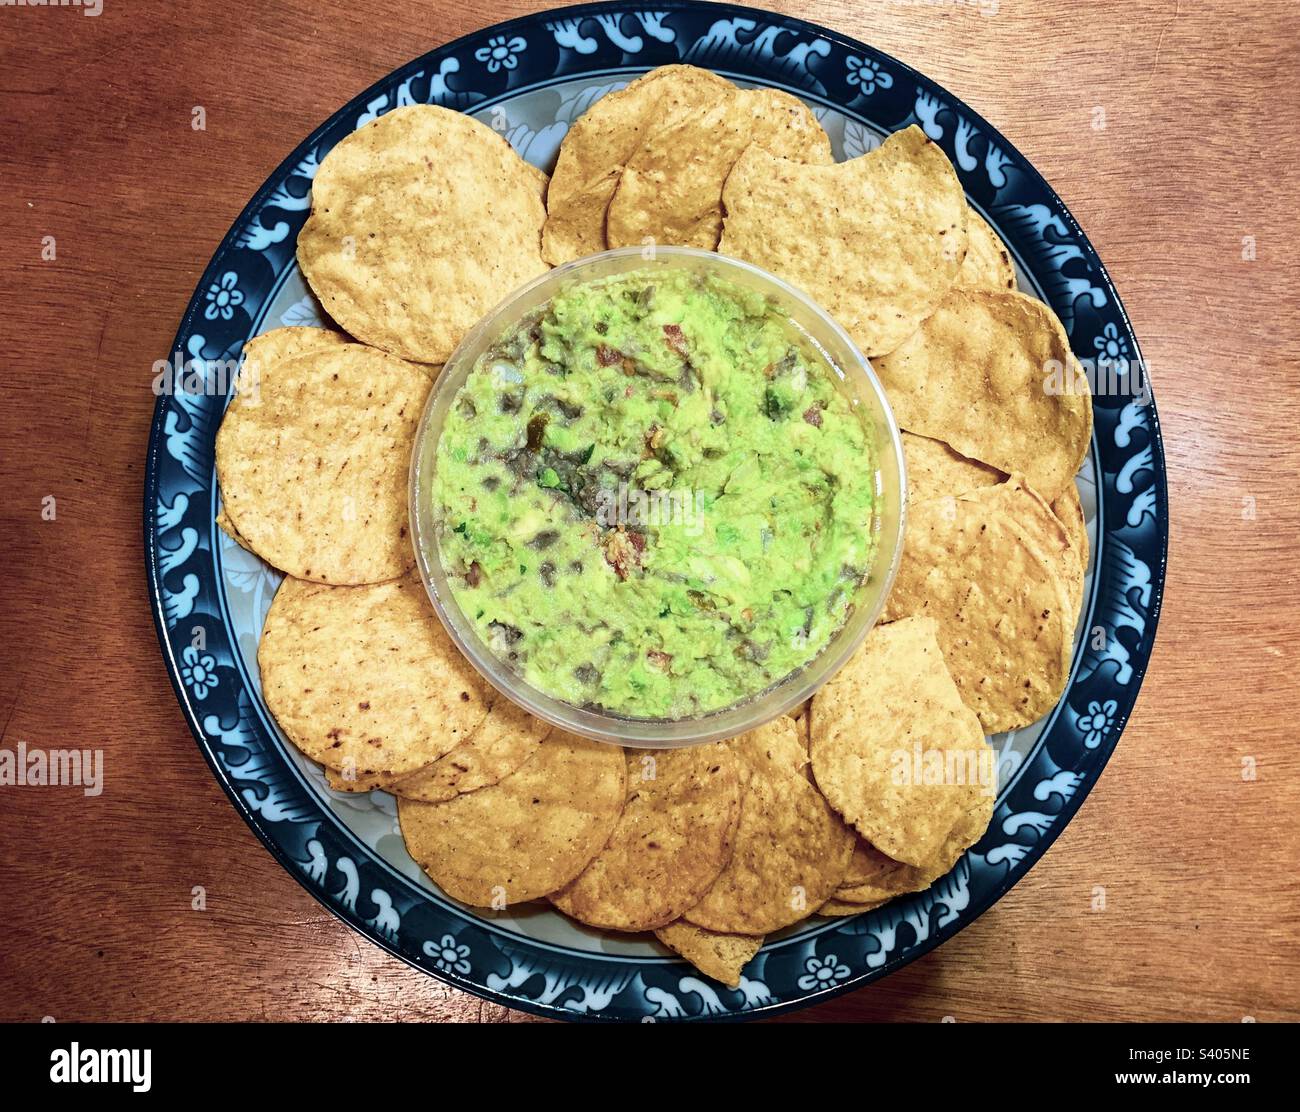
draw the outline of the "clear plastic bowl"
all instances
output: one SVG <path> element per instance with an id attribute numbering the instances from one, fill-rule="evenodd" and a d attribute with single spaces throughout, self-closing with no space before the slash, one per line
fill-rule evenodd
<path id="1" fill-rule="evenodd" d="M 807 296 L 759 267 L 712 252 L 676 247 L 629 248 L 605 252 L 560 266 L 516 291 L 471 330 L 448 360 L 427 403 L 415 441 L 410 474 L 410 521 L 419 570 L 433 605 L 450 636 L 482 675 L 516 704 L 555 725 L 586 737 L 635 747 L 677 747 L 728 738 L 758 726 L 801 704 L 845 663 L 877 619 L 895 575 L 902 550 L 906 480 L 900 435 L 882 388 L 868 362 L 841 327 Z M 696 715 L 674 718 L 636 718 L 564 702 L 533 686 L 495 656 L 460 610 L 441 562 L 432 493 L 438 441 L 450 406 L 480 356 L 517 323 L 552 299 L 565 286 L 633 271 L 660 268 L 705 270 L 740 286 L 755 288 L 773 299 L 840 372 L 838 385 L 861 413 L 873 437 L 875 459 L 862 461 L 875 469 L 877 500 L 875 561 L 858 591 L 853 612 L 817 656 L 770 687 L 726 707 Z"/>

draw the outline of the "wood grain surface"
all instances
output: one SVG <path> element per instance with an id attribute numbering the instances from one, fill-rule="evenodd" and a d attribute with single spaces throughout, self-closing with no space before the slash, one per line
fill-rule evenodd
<path id="1" fill-rule="evenodd" d="M 152 362 L 164 356 L 204 265 L 245 202 L 288 151 L 343 102 L 402 62 L 471 30 L 543 6 L 506 0 L 298 0 L 280 3 L 173 4 L 106 0 L 97 19 L 71 9 L 0 8 L 0 714 L 4 745 L 103 747 L 106 789 L 94 799 L 74 789 L 0 787 L 0 1020 L 375 1019 L 519 1021 L 530 1018 L 452 990 L 394 960 L 333 918 L 270 858 L 221 793 L 186 728 L 165 676 L 147 603 L 140 530 Z M 885 981 L 788 1018 L 794 1020 L 1300 1019 L 1300 796 L 1296 717 L 1300 598 L 1300 278 L 1295 256 L 1300 188 L 1300 21 L 1290 0 L 1002 0 L 984 3 L 831 0 L 773 5 L 867 41 L 925 72 L 993 121 L 1058 190 L 1100 251 L 1133 319 L 1152 373 L 1168 458 L 1172 519 L 1167 596 L 1150 673 L 1115 756 L 1075 820 L 1021 884 L 957 938 Z M 190 129 L 193 106 L 206 108 L 207 130 Z M 55 236 L 57 260 L 42 260 L 44 236 Z M 206 889 L 206 910 L 191 910 L 193 887 Z M 58 516 L 45 521 L 42 500 L 53 495 Z"/>

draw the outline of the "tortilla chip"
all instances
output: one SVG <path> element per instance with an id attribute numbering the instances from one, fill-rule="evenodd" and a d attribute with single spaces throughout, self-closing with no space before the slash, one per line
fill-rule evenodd
<path id="1" fill-rule="evenodd" d="M 261 558 L 295 578 L 338 585 L 372 583 L 401 576 L 415 564 L 408 528 L 408 469 L 415 433 L 432 382 L 426 373 L 413 365 L 358 344 L 341 344 L 276 361 L 259 361 L 255 390 L 239 392 L 228 408 L 216 438 L 216 463 L 225 513 L 240 538 Z"/>
<path id="2" fill-rule="evenodd" d="M 864 910 L 880 906 L 896 896 L 924 890 L 952 870 L 966 850 L 982 838 L 990 823 L 995 805 L 994 793 L 976 793 L 968 797 L 968 806 L 944 840 L 934 857 L 922 866 L 903 865 L 880 855 L 887 864 L 874 878 L 856 886 L 841 886 L 834 898 L 837 903 L 847 906 L 857 906 Z"/>
<path id="3" fill-rule="evenodd" d="M 889 137 L 877 150 L 834 166 L 805 165 L 777 157 L 755 144 L 746 149 L 728 176 L 723 193 L 726 216 L 718 251 L 764 266 L 809 294 L 840 322 L 868 357 L 897 348 L 940 303 L 954 283 L 966 251 L 966 204 L 962 188 L 945 154 L 914 125 Z"/>
<path id="4" fill-rule="evenodd" d="M 740 807 L 740 782 L 736 758 L 720 743 L 668 750 L 632 750 L 628 752 L 628 798 L 620 820 L 606 846 L 574 881 L 550 896 L 551 902 L 567 915 L 589 925 L 623 931 L 653 930 L 674 921 L 708 889 L 730 858 Z"/>
<path id="5" fill-rule="evenodd" d="M 650 71 L 623 88 L 599 98 L 572 126 L 563 141 L 547 195 L 547 215 L 542 237 L 542 257 L 555 265 L 606 249 L 605 214 L 627 159 L 636 152 L 650 130 L 668 127 L 728 94 L 734 87 L 729 82 L 707 70 L 685 65 L 669 65 Z"/>
<path id="6" fill-rule="evenodd" d="M 898 895 L 923 889 L 933 882 L 933 878 L 927 878 L 927 869 L 898 862 L 881 853 L 860 837 L 853 860 L 863 866 L 846 874 L 845 881 L 835 893 L 835 899 L 840 902 L 859 905 L 878 906 Z M 943 853 L 941 848 L 936 859 Z"/>
<path id="7" fill-rule="evenodd" d="M 820 916 L 831 917 L 846 917 L 865 913 L 888 902 L 887 900 L 863 904 L 844 902 L 834 898 L 829 900 L 819 908 L 816 914 Z"/>
<path id="8" fill-rule="evenodd" d="M 242 347 L 241 374 L 258 375 L 265 369 L 285 360 L 312 351 L 326 350 L 353 342 L 347 336 L 331 328 L 308 326 L 287 326 L 273 329 L 249 339 Z"/>
<path id="9" fill-rule="evenodd" d="M 1009 252 L 998 235 L 973 208 L 968 208 L 967 224 L 968 236 L 968 249 L 955 284 L 963 287 L 1008 290 L 1016 290 L 1016 272 Z"/>
<path id="10" fill-rule="evenodd" d="M 311 759 L 340 771 L 350 769 L 359 779 L 380 773 L 396 776 L 416 771 L 455 748 L 482 723 L 495 692 L 482 680 L 451 641 L 433 611 L 419 578 L 412 577 L 364 587 L 333 587 L 287 578 L 281 585 L 268 614 L 257 654 L 265 702 L 289 740 Z"/>
<path id="11" fill-rule="evenodd" d="M 680 920 L 655 930 L 656 937 L 665 945 L 684 958 L 704 974 L 732 988 L 738 987 L 743 967 L 754 958 L 763 945 L 762 937 L 725 934 L 709 931 Z"/>
<path id="12" fill-rule="evenodd" d="M 1082 558 L 1073 538 L 1071 531 L 1041 496 L 1025 484 L 1021 476 L 1013 475 L 1005 483 L 968 492 L 971 498 L 1000 508 L 1015 520 L 1017 524 L 1038 547 L 1041 554 L 1050 562 L 1059 564 L 1071 602 L 1068 616 L 1072 623 L 1077 617 L 1082 601 L 1087 542 L 1085 533 Z M 1063 507 L 1068 514 L 1072 510 L 1067 499 Z M 1078 514 L 1081 521 L 1082 512 L 1080 507 Z"/>
<path id="13" fill-rule="evenodd" d="M 481 725 L 464 741 L 439 760 L 409 776 L 394 782 L 390 790 L 403 797 L 437 803 L 494 784 L 515 771 L 534 755 L 552 727 L 547 723 L 527 713 L 508 699 L 498 697 Z"/>
<path id="14" fill-rule="evenodd" d="M 963 813 L 971 807 L 971 796 L 987 790 L 979 783 L 992 772 L 992 753 L 975 716 L 963 703 L 938 644 L 939 625 L 932 619 L 918 617 L 874 628 L 847 665 L 815 695 L 811 715 L 812 763 L 816 781 L 833 807 L 873 845 L 896 860 L 921 866 L 933 859 Z"/>
<path id="15" fill-rule="evenodd" d="M 965 852 L 983 838 L 991 823 L 996 803 L 995 794 L 991 792 L 979 792 L 968 797 L 969 806 L 945 839 L 938 853 L 924 867 L 927 887 L 951 871 Z"/>
<path id="16" fill-rule="evenodd" d="M 346 336 L 332 329 L 303 326 L 292 326 L 275 329 L 252 338 L 243 345 L 240 373 L 236 393 L 259 390 L 262 375 L 265 369 L 285 360 L 310 351 L 327 350 L 350 342 Z M 249 542 L 241 535 L 223 506 L 218 512 L 215 522 L 231 539 L 248 551 L 256 553 Z"/>
<path id="17" fill-rule="evenodd" d="M 743 789 L 740 820 L 731 860 L 697 904 L 685 911 L 687 921 L 715 932 L 762 936 L 809 917 L 840 886 L 852 852 L 854 837 L 803 772 L 808 760 L 796 723 L 783 716 L 728 742 L 742 763 Z"/>
<path id="18" fill-rule="evenodd" d="M 459 112 L 428 104 L 392 109 L 342 140 L 323 158 L 312 185 L 312 212 L 297 239 L 297 258 L 307 280 L 330 316 L 356 338 L 409 360 L 442 364 L 466 332 L 508 293 L 548 269 L 540 254 L 540 234 L 545 215 L 538 176 L 493 129 Z"/>
<path id="19" fill-rule="evenodd" d="M 882 853 L 859 835 L 855 842 L 849 865 L 841 884 L 841 888 L 859 885 L 870 882 L 886 874 L 899 863 Z"/>
<path id="20" fill-rule="evenodd" d="M 935 499 L 910 506 L 903 558 L 883 614 L 884 622 L 922 614 L 938 621 L 943 656 L 964 702 L 977 716 L 987 734 L 1013 729 L 1036 720 L 1054 706 L 1068 678 L 1075 614 L 1064 558 L 1049 556 L 1022 523 L 997 500 L 978 491 L 952 498 Z M 863 831 L 879 848 L 896 857 L 889 846 Z"/>
<path id="21" fill-rule="evenodd" d="M 1006 476 L 996 469 L 963 456 L 941 441 L 903 431 L 901 435 L 907 474 L 907 495 L 909 503 L 958 494 L 1002 482 Z"/>
<path id="22" fill-rule="evenodd" d="M 944 441 L 961 454 L 1007 472 L 1020 472 L 1049 501 L 1057 497 L 1073 479 L 1088 449 L 1092 420 L 1091 400 L 1086 379 L 1058 319 L 1044 303 L 1019 293 L 957 288 L 903 345 L 874 363 L 899 425 L 911 432 Z"/>
<path id="23" fill-rule="evenodd" d="M 730 91 L 715 102 L 680 117 L 671 124 L 651 131 L 624 166 L 607 212 L 606 239 L 610 248 L 649 242 L 714 250 L 722 231 L 722 191 L 725 180 L 744 149 L 752 142 L 776 156 L 799 162 L 830 166 L 834 162 L 829 138 L 809 108 L 795 96 L 772 88 Z"/>
<path id="24" fill-rule="evenodd" d="M 620 747 L 588 740 L 556 729 L 543 740 L 536 753 L 513 773 L 492 785 L 437 804 L 398 798 L 398 814 L 402 835 L 412 857 L 447 895 L 469 905 L 500 909 L 548 895 L 580 873 L 607 842 L 623 809 L 626 792 L 624 752 Z"/>

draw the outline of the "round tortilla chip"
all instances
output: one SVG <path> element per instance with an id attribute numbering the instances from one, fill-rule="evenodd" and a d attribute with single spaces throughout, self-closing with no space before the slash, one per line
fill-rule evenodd
<path id="1" fill-rule="evenodd" d="M 240 370 L 235 393 L 257 393 L 265 370 L 284 360 L 312 351 L 327 350 L 350 342 L 346 336 L 332 329 L 306 326 L 290 326 L 275 329 L 252 338 L 243 345 Z M 224 507 L 218 511 L 215 522 L 231 539 L 250 552 L 255 552 L 248 541 L 241 536 Z"/>
<path id="2" fill-rule="evenodd" d="M 715 932 L 764 936 L 808 917 L 839 887 L 853 851 L 854 837 L 803 772 L 808 760 L 796 723 L 784 716 L 728 742 L 741 762 L 743 785 L 740 819 L 731 860 L 698 903 L 686 910 L 685 920 Z"/>
<path id="3" fill-rule="evenodd" d="M 481 725 L 463 742 L 437 761 L 416 772 L 393 783 L 388 790 L 407 798 L 437 803 L 494 784 L 515 771 L 534 755 L 552 728 L 549 724 L 529 714 L 508 699 L 498 697 Z"/>
<path id="4" fill-rule="evenodd" d="M 607 210 L 606 239 L 609 248 L 652 242 L 714 250 L 722 231 L 722 188 L 729 173 L 744 149 L 753 142 L 772 154 L 798 162 L 833 165 L 830 140 L 811 110 L 796 96 L 772 88 L 731 91 L 715 102 L 651 132 L 627 161 Z"/>
<path id="5" fill-rule="evenodd" d="M 1008 473 L 1018 472 L 1050 502 L 1073 480 L 1087 451 L 1091 435 L 1092 407 L 1087 381 L 1056 315 L 1043 302 L 1016 292 L 957 288 L 904 344 L 874 363 L 899 425 L 910 432 L 941 440 L 963 455 Z"/>
<path id="6" fill-rule="evenodd" d="M 416 366 L 358 344 L 342 344 L 302 353 L 280 361 L 260 360 L 255 391 L 239 391 L 227 410 L 216 438 L 216 464 L 225 514 L 242 543 L 266 561 L 295 578 L 340 585 L 372 583 L 401 576 L 415 564 L 408 529 L 408 470 L 415 432 L 432 381 Z"/>
<path id="7" fill-rule="evenodd" d="M 543 740 L 535 754 L 518 769 L 495 784 L 434 804 L 398 797 L 400 829 L 410 855 L 448 896 L 472 906 L 502 908 L 546 896 L 578 875 L 607 842 L 618 821 L 626 797 L 625 760 L 622 748 L 554 730 Z"/>
<path id="8" fill-rule="evenodd" d="M 967 254 L 958 273 L 956 286 L 1008 290 L 1016 290 L 1016 272 L 1008 250 L 998 235 L 976 211 L 968 206 L 967 224 L 968 238 Z"/>
<path id="9" fill-rule="evenodd" d="M 735 757 L 724 745 L 713 744 L 661 751 L 636 750 L 628 752 L 628 797 L 623 813 L 607 845 L 575 880 L 550 896 L 551 902 L 568 916 L 591 926 L 623 931 L 653 930 L 674 921 L 706 891 L 731 857 L 740 804 L 739 771 Z"/>
<path id="10" fill-rule="evenodd" d="M 945 839 L 938 853 L 924 867 L 926 882 L 923 887 L 927 887 L 951 871 L 965 852 L 981 840 L 989 827 L 994 813 L 996 788 L 974 794 L 969 797 L 969 806 Z"/>
<path id="11" fill-rule="evenodd" d="M 910 866 L 884 859 L 889 865 L 873 879 L 854 887 L 843 886 L 835 893 L 834 902 L 844 907 L 857 906 L 860 911 L 878 907 L 899 895 L 925 890 L 951 870 L 966 851 L 982 838 L 990 823 L 995 805 L 994 790 L 969 796 L 967 807 L 932 859 L 922 866 Z M 848 911 L 826 912 L 822 914 L 852 914 Z"/>
<path id="12" fill-rule="evenodd" d="M 1006 478 L 1005 474 L 978 461 L 966 458 L 943 442 L 904 431 L 901 433 L 907 476 L 907 498 L 910 503 L 946 496 L 952 496 L 1001 482 Z"/>
<path id="13" fill-rule="evenodd" d="M 422 583 L 416 576 L 363 587 L 334 587 L 285 578 L 268 612 L 257 654 L 264 701 L 291 742 L 310 758 L 335 770 L 349 770 L 359 779 L 378 774 L 397 776 L 418 770 L 458 746 L 483 722 L 494 694 L 453 644 L 432 609 Z"/>
<path id="14" fill-rule="evenodd" d="M 349 338 L 334 329 L 309 326 L 288 326 L 274 329 L 251 338 L 242 347 L 241 374 L 257 377 L 266 369 L 282 361 L 312 351 L 326 350 L 353 342 Z"/>
<path id="15" fill-rule="evenodd" d="M 862 837 L 858 836 L 855 843 L 849 866 L 841 883 L 841 889 L 857 886 L 872 882 L 888 874 L 892 869 L 900 864 L 878 850 Z"/>
<path id="16" fill-rule="evenodd" d="M 837 319 L 867 356 L 881 355 L 899 346 L 941 302 L 955 281 L 966 251 L 966 201 L 956 174 L 942 150 L 915 125 L 889 137 L 878 149 L 851 160 L 830 166 L 800 164 L 775 156 L 754 143 L 743 152 L 728 177 L 722 194 L 726 215 L 718 251 L 761 265 L 809 294 Z"/>
<path id="17" fill-rule="evenodd" d="M 542 237 L 542 255 L 553 266 L 606 249 L 605 224 L 607 210 L 624 165 L 651 129 L 667 127 L 726 95 L 735 87 L 710 71 L 686 65 L 668 65 L 648 72 L 625 87 L 602 96 L 575 122 L 563 140 L 547 195 L 547 215 Z"/>
<path id="18" fill-rule="evenodd" d="M 1082 554 L 1070 529 L 1040 495 L 1025 484 L 1022 476 L 1012 475 L 1004 483 L 969 492 L 971 499 L 998 506 L 1007 513 L 1036 545 L 1044 558 L 1060 565 L 1071 604 L 1069 615 L 1072 641 L 1073 623 L 1077 618 L 1082 602 L 1087 543 L 1085 532 Z M 1069 515 L 1073 510 L 1064 494 L 1063 510 Z M 1082 521 L 1082 509 L 1078 507 L 1078 520 Z M 1075 505 L 1079 501 L 1075 492 Z"/>
<path id="19" fill-rule="evenodd" d="M 852 868 L 835 894 L 836 901 L 851 904 L 878 906 L 898 895 L 923 889 L 933 882 L 926 878 L 926 868 L 899 863 L 879 852 L 861 837 L 855 849 L 854 860 L 858 865 L 857 869 Z"/>
<path id="20" fill-rule="evenodd" d="M 964 704 L 940 650 L 938 622 L 918 617 L 874 628 L 848 663 L 815 695 L 811 715 L 811 757 L 816 782 L 832 806 L 874 846 L 897 861 L 920 866 L 932 860 L 993 771 L 992 755 L 976 717 Z"/>
<path id="21" fill-rule="evenodd" d="M 548 269 L 540 254 L 540 233 L 545 214 L 538 172 L 524 163 L 499 133 L 459 112 L 427 104 L 392 109 L 339 142 L 324 158 L 313 181 L 311 214 L 297 238 L 297 257 L 305 277 L 330 316 L 357 339 L 410 360 L 442 364 L 468 330 L 507 294 Z"/>
<path id="22" fill-rule="evenodd" d="M 986 734 L 1010 730 L 1037 720 L 1055 705 L 1068 678 L 1076 611 L 1064 558 L 1048 556 L 1024 525 L 981 490 L 952 498 L 941 498 L 910 506 L 904 553 L 881 619 L 890 622 L 913 615 L 926 615 L 938 621 L 938 640 L 962 700 L 977 716 Z M 889 845 L 863 832 L 877 847 L 898 858 Z"/>
<path id="23" fill-rule="evenodd" d="M 655 935 L 662 943 L 681 956 L 706 975 L 732 988 L 738 987 L 743 967 L 751 961 L 763 945 L 763 938 L 708 931 L 680 920 L 655 930 Z"/>

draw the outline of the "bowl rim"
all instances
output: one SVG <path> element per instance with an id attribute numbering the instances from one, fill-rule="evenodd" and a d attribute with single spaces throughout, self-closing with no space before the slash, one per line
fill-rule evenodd
<path id="1" fill-rule="evenodd" d="M 410 458 L 408 497 L 409 529 L 420 577 L 437 616 L 452 641 L 485 680 L 516 705 L 555 726 L 594 740 L 635 748 L 670 748 L 731 738 L 773 720 L 805 702 L 846 663 L 878 621 L 897 574 L 906 538 L 907 478 L 901 432 L 876 371 L 845 330 L 815 299 L 763 267 L 719 252 L 681 246 L 651 245 L 615 248 L 574 259 L 550 269 L 517 288 L 486 312 L 461 340 L 438 373 L 417 427 Z M 817 654 L 773 684 L 725 706 L 701 714 L 661 718 L 633 717 L 571 703 L 539 690 L 501 662 L 464 617 L 450 587 L 443 591 L 437 579 L 450 580 L 441 567 L 436 527 L 419 512 L 433 478 L 433 462 L 442 427 L 433 428 L 440 400 L 456 396 L 478 359 L 467 358 L 487 332 L 499 330 L 503 317 L 518 321 L 529 310 L 508 311 L 528 303 L 538 288 L 580 280 L 582 272 L 636 258 L 650 268 L 665 259 L 687 261 L 741 274 L 802 307 L 853 357 L 849 366 L 827 353 L 817 335 L 808 336 L 846 384 L 851 373 L 862 372 L 858 392 L 869 393 L 879 411 L 877 423 L 888 432 L 888 444 L 874 444 L 877 499 L 883 498 L 882 465 L 887 451 L 898 476 L 896 524 L 886 536 L 882 513 L 877 515 L 877 562 L 864 582 L 882 570 L 878 561 L 892 539 L 889 562 L 865 620 L 858 620 L 850 636 L 843 636 L 856 616 L 847 617 Z"/>

